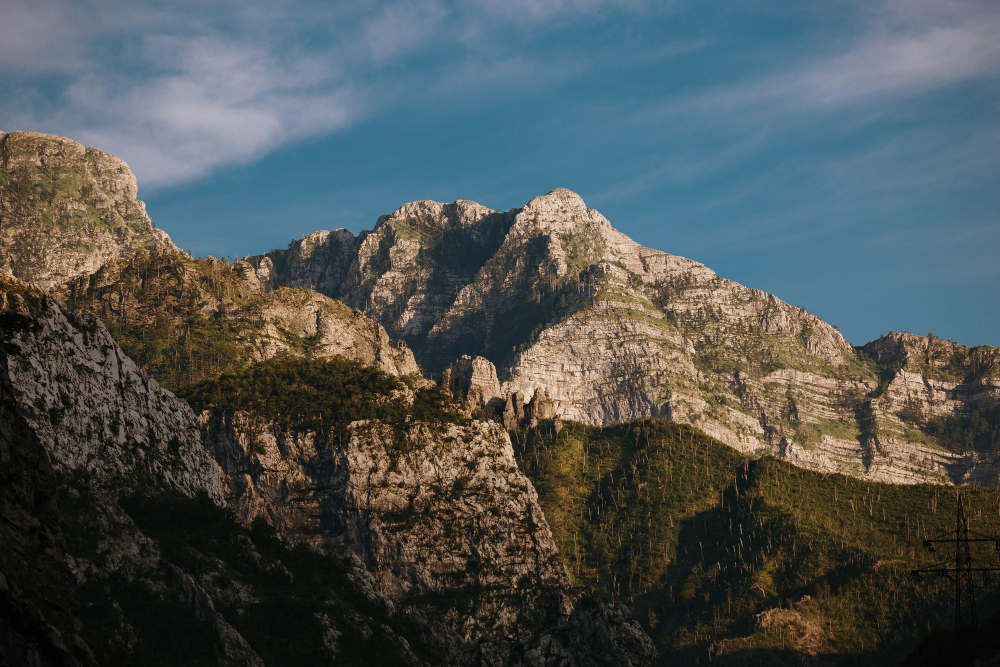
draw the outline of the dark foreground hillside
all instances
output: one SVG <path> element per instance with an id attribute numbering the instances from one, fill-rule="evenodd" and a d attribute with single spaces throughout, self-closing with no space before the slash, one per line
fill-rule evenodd
<path id="1" fill-rule="evenodd" d="M 572 423 L 557 428 L 551 422 L 513 434 L 518 460 L 535 485 L 560 550 L 577 586 L 629 604 L 655 640 L 662 664 L 799 664 L 813 656 L 833 665 L 895 665 L 930 631 L 949 627 L 952 611 L 948 581 L 912 582 L 908 572 L 935 560 L 921 545 L 925 538 L 954 528 L 956 497 L 954 489 L 928 485 L 908 486 L 883 485 L 799 469 L 772 458 L 750 459 L 690 428 L 661 420 L 600 429 Z M 994 534 L 1000 532 L 1000 493 L 995 489 L 963 488 L 972 528 Z M 980 609 L 990 611 L 997 602 L 997 579 L 981 588 Z"/>

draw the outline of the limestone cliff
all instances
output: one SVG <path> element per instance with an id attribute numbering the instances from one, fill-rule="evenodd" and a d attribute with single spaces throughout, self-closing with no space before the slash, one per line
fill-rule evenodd
<path id="1" fill-rule="evenodd" d="M 390 628 L 389 603 L 374 592 L 369 575 L 361 563 L 329 555 L 291 551 L 266 530 L 243 528 L 225 508 L 218 466 L 202 443 L 193 411 L 134 365 L 95 318 L 65 316 L 52 296 L 16 279 L 0 276 L 0 551 L 0 662 L 13 665 L 60 666 L 179 663 L 224 665 L 307 664 L 426 664 L 413 650 L 429 655 L 420 637 Z"/>
<path id="2" fill-rule="evenodd" d="M 46 450 L 54 468 L 63 475 L 85 475 L 94 486 L 113 489 L 115 494 L 126 493 L 150 486 L 168 488 L 190 496 L 205 493 L 218 502 L 223 502 L 217 466 L 202 443 L 195 418 L 188 405 L 163 389 L 120 350 L 99 319 L 84 317 L 69 319 L 51 297 L 25 283 L 0 275 L 0 319 L 6 336 L 7 371 L 23 417 Z"/>
<path id="3" fill-rule="evenodd" d="M 65 561 L 66 540 L 63 520 L 58 507 L 58 479 L 45 450 L 22 415 L 8 376 L 3 334 L 0 329 L 0 543 L 4 546 L 0 550 L 0 658 L 7 664 L 32 664 L 45 667 L 61 665 L 76 667 L 95 664 L 94 654 L 81 635 L 80 599 L 75 590 L 75 580 Z"/>
<path id="4" fill-rule="evenodd" d="M 373 230 L 362 232 L 357 238 L 347 230 L 313 233 L 292 244 L 288 250 L 279 250 L 247 259 L 255 266 L 263 284 L 273 286 L 284 284 L 318 290 L 374 316 L 392 336 L 423 349 L 429 331 L 454 302 L 460 290 L 474 279 L 483 266 L 498 249 L 514 220 L 513 215 L 496 212 L 473 202 L 458 201 L 451 204 L 423 201 L 405 205 L 393 213 L 379 218 Z M 426 355 L 421 363 L 438 372 L 458 356 L 448 349 L 432 359 Z"/>
<path id="5" fill-rule="evenodd" d="M 653 416 L 689 423 L 743 451 L 767 451 L 809 468 L 886 481 L 962 482 L 992 479 L 996 471 L 977 453 L 959 450 L 934 435 L 928 417 L 950 415 L 958 419 L 1000 404 L 1000 356 L 994 348 L 965 349 L 928 365 L 887 365 L 878 342 L 857 350 L 821 319 L 770 295 L 721 278 L 700 263 L 641 246 L 616 230 L 576 194 L 561 188 L 504 214 L 468 202 L 407 204 L 355 239 L 342 230 L 323 239 L 336 239 L 336 266 L 328 269 L 327 254 L 297 250 L 248 259 L 272 282 L 318 289 L 368 313 L 393 335 L 406 338 L 421 363 L 436 372 L 461 355 L 486 357 L 497 365 L 505 394 L 520 393 L 525 401 L 544 388 L 561 417 L 590 424 L 610 424 Z M 292 248 L 312 247 L 314 234 Z"/>
<path id="6" fill-rule="evenodd" d="M 530 482 L 518 470 L 507 434 L 498 424 L 476 421 L 467 426 L 414 424 L 401 434 L 378 422 L 354 422 L 345 443 L 330 442 L 322 433 L 284 430 L 272 422 L 258 422 L 251 413 L 212 418 L 207 412 L 202 418 L 207 441 L 214 444 L 229 500 L 246 524 L 264 517 L 287 539 L 316 546 L 349 546 L 371 566 L 380 595 L 411 606 L 430 596 L 446 596 L 450 620 L 464 639 L 479 639 L 493 632 L 512 637 L 524 633 L 544 610 L 540 598 L 555 595 L 569 584 Z"/>
<path id="7" fill-rule="evenodd" d="M 8 134 L 0 133 L 0 270 L 48 289 L 76 277 L 93 273 L 105 263 L 137 248 L 159 248 L 176 250 L 166 234 L 153 226 L 142 202 L 137 200 L 137 181 L 123 160 L 102 151 L 85 147 L 66 138 L 34 132 L 13 132 Z"/>
<path id="8" fill-rule="evenodd" d="M 246 525 L 261 518 L 291 542 L 328 550 L 348 549 L 364 562 L 373 576 L 374 590 L 398 610 L 423 626 L 450 663 L 471 665 L 648 664 L 655 653 L 646 635 L 625 611 L 578 598 L 573 592 L 531 483 L 518 468 L 507 432 L 496 422 L 470 421 L 446 411 L 417 420 L 408 413 L 420 414 L 419 402 L 437 394 L 434 390 L 416 399 L 370 377 L 365 396 L 376 408 L 382 405 L 381 418 L 337 424 L 338 399 L 321 390 L 324 407 L 290 385 L 319 384 L 307 376 L 272 374 L 271 395 L 290 397 L 257 410 L 232 409 L 230 405 L 261 404 L 240 384 L 217 380 L 191 398 L 196 405 L 212 398 L 201 418 L 205 440 L 215 446 L 227 499 Z M 592 641 L 601 645 L 601 658 L 587 653 Z M 310 404 L 318 414 L 307 422 L 300 419 Z M 356 411 L 367 411 L 365 404 L 353 404 Z M 298 422 L 282 416 L 298 412 Z M 236 402 L 229 403 L 225 393 L 233 394 Z M 347 378 L 334 384 L 355 384 Z"/>

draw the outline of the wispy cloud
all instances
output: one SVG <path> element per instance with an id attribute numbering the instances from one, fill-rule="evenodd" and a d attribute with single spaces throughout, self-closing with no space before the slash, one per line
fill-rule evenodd
<path id="1" fill-rule="evenodd" d="M 6 0 L 0 7 L 0 67 L 7 92 L 0 101 L 0 129 L 37 129 L 65 134 L 123 156 L 138 174 L 144 187 L 164 186 L 193 179 L 221 166 L 254 160 L 289 142 L 340 130 L 389 106 L 449 93 L 461 105 L 486 90 L 518 90 L 570 78 L 590 65 L 585 45 L 570 53 L 540 55 L 524 47 L 525 34 L 561 29 L 573 22 L 616 12 L 650 12 L 647 0 L 400 0 L 378 3 L 321 3 L 310 0 L 228 0 L 207 4 L 184 0 L 168 4 L 106 0 Z M 660 179 L 689 180 L 738 163 L 759 144 L 771 125 L 781 125 L 789 115 L 808 116 L 851 108 L 876 109 L 883 100 L 903 98 L 977 77 L 996 76 L 1000 69 L 1000 11 L 992 0 L 884 0 L 858 5 L 866 20 L 864 31 L 824 57 L 784 63 L 752 80 L 741 79 L 723 87 L 686 89 L 663 102 L 631 110 L 632 118 L 684 118 L 686 123 L 750 127 L 753 135 L 736 138 L 730 148 L 694 161 L 677 156 L 644 177 L 650 185 Z M 668 41 L 629 56 L 638 63 L 707 47 L 701 34 L 693 39 Z M 635 182 L 633 194 L 648 186 Z"/>
<path id="2" fill-rule="evenodd" d="M 449 88 L 465 80 L 510 82 L 534 69 L 527 59 L 505 51 L 476 60 L 484 38 L 502 22 L 543 21 L 561 13 L 591 11 L 605 0 L 534 0 L 521 2 L 516 13 L 497 5 L 431 0 L 403 0 L 372 5 L 328 7 L 303 0 L 228 2 L 207 6 L 182 3 L 164 7 L 151 3 L 36 1 L 11 0 L 0 9 L 0 67 L 11 74 L 0 110 L 5 130 L 25 128 L 61 133 L 121 155 L 139 176 L 144 187 L 168 185 L 189 180 L 224 165 L 251 161 L 289 142 L 342 129 L 373 113 L 403 90 Z M 395 61 L 442 49 L 452 49 L 450 61 L 424 72 L 418 64 L 402 72 Z"/>
<path id="3" fill-rule="evenodd" d="M 918 95 L 976 77 L 1000 78 L 1000 4 L 978 2 L 944 2 L 933 4 L 918 1 L 914 2 L 891 1 L 879 6 L 883 11 L 872 17 L 861 35 L 851 40 L 838 53 L 782 66 L 751 81 L 742 80 L 678 100 L 669 100 L 658 113 L 731 113 L 750 110 L 786 119 L 793 114 L 828 112 Z"/>

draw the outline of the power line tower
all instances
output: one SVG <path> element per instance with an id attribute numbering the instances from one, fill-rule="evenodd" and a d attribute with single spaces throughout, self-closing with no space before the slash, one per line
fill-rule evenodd
<path id="1" fill-rule="evenodd" d="M 955 612 L 955 630 L 956 636 L 975 632 L 978 622 L 976 606 L 974 573 L 981 573 L 985 581 L 991 572 L 1000 572 L 1000 568 L 974 556 L 971 543 L 993 543 L 996 552 L 1000 555 L 1000 538 L 969 530 L 965 514 L 962 493 L 957 494 L 957 513 L 955 530 L 924 541 L 923 546 L 931 552 L 936 552 L 935 544 L 954 544 L 954 558 L 911 571 L 911 576 L 919 580 L 926 574 L 934 574 L 943 576 L 954 582 Z"/>

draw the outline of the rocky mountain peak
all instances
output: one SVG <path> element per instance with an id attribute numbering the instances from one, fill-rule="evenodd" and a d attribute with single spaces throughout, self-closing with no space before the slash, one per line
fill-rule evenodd
<path id="1" fill-rule="evenodd" d="M 931 379 L 958 382 L 964 382 L 973 378 L 1000 373 L 1000 350 L 989 346 L 979 346 L 971 348 L 932 335 L 920 336 L 904 332 L 893 331 L 863 346 L 863 351 L 878 363 L 898 371 L 927 375 Z"/>
<path id="2" fill-rule="evenodd" d="M 543 195 L 532 198 L 524 208 L 525 211 L 533 213 L 556 212 L 563 214 L 584 214 L 589 210 L 580 195 L 566 188 L 559 187 Z"/>
<path id="3" fill-rule="evenodd" d="M 401 208 L 355 246 L 342 245 L 335 264 L 306 260 L 282 274 L 319 276 L 335 267 L 345 278 L 328 292 L 379 321 L 391 335 L 404 338 L 425 368 L 438 373 L 463 354 L 494 363 L 504 396 L 530 397 L 543 389 L 561 418 L 601 425 L 657 416 L 688 423 L 743 451 L 767 450 L 803 466 L 887 481 L 962 481 L 977 466 L 970 457 L 937 451 L 919 430 L 930 422 L 907 421 L 904 406 L 922 398 L 924 415 L 963 415 L 973 404 L 984 409 L 998 402 L 992 377 L 1000 375 L 1000 366 L 992 349 L 968 347 L 896 333 L 856 350 L 825 321 L 772 295 L 723 279 L 699 262 L 644 247 L 616 229 L 577 194 L 562 187 L 530 201 L 521 209 L 498 213 L 471 203 L 414 202 Z M 883 396 L 880 364 L 905 372 Z M 315 279 L 291 284 L 325 290 L 330 283 Z M 932 390 L 917 390 L 922 378 L 941 383 Z M 479 220 L 464 228 L 456 220 Z"/>
<path id="4" fill-rule="evenodd" d="M 0 136 L 0 270 L 48 289 L 61 285 L 74 278 L 92 274 L 108 261 L 136 248 L 176 250 L 166 233 L 154 227 L 142 202 L 137 200 L 136 178 L 124 161 L 112 155 L 62 137 L 34 132 L 17 131 Z"/>
<path id="5" fill-rule="evenodd" d="M 599 213 L 587 207 L 583 199 L 576 193 L 564 188 L 558 188 L 546 194 L 532 199 L 518 214 L 515 228 L 535 229 L 544 233 L 555 233 L 570 234 L 581 231 L 600 232 L 611 229 L 610 223 Z M 591 244 L 598 239 L 592 237 Z"/>
<path id="6" fill-rule="evenodd" d="M 389 221 L 397 221 L 412 226 L 421 226 L 442 231 L 447 229 L 464 228 L 472 226 L 489 216 L 498 212 L 472 201 L 464 200 L 457 200 L 450 204 L 427 200 L 421 200 L 405 204 L 389 215 L 380 216 L 374 228 L 378 229 Z"/>
<path id="7" fill-rule="evenodd" d="M 354 236 L 348 229 L 340 228 L 334 231 L 323 230 L 314 232 L 307 234 L 291 245 L 297 248 L 300 256 L 304 258 L 311 257 L 316 251 L 329 243 L 331 236 L 338 237 L 344 237 L 346 233 L 352 240 Z"/>

